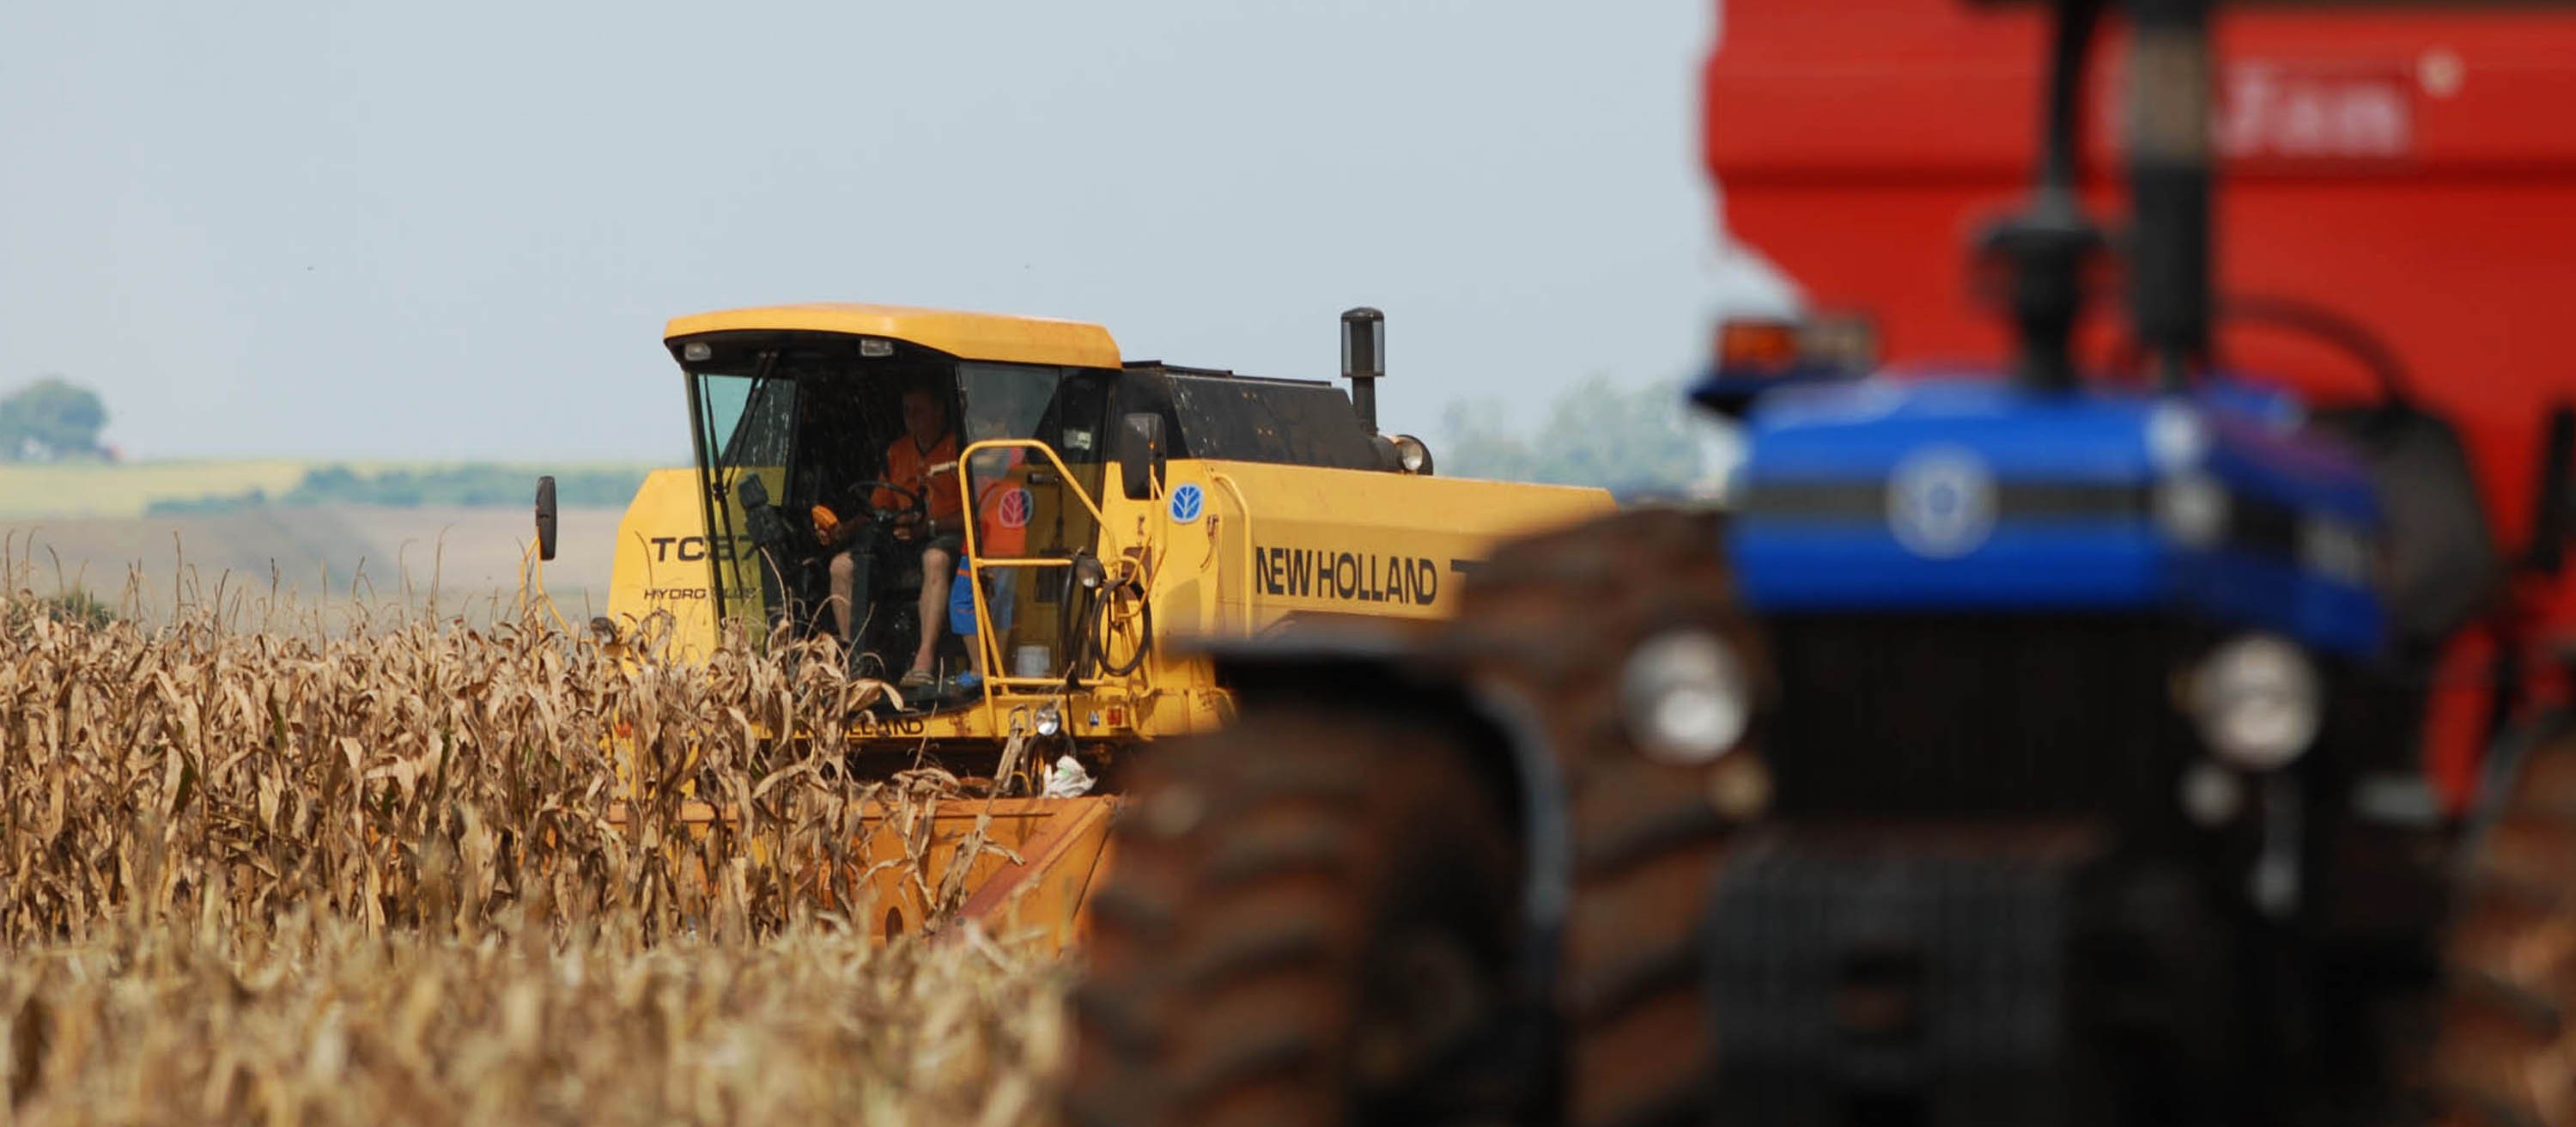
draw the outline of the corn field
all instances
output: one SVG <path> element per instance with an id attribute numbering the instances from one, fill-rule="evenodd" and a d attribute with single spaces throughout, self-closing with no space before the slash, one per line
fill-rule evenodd
<path id="1" fill-rule="evenodd" d="M 935 940 L 873 945 L 848 925 L 868 911 L 854 852 L 863 832 L 910 833 L 932 803 L 974 800 L 935 768 L 862 783 L 842 773 L 846 719 L 878 689 L 842 678 L 822 652 L 759 653 L 735 641 L 701 664 L 676 666 L 557 627 L 534 609 L 486 629 L 420 615 L 358 616 L 334 623 L 222 591 L 152 616 L 69 614 L 24 588 L 18 572 L 0 599 L 0 1064 L 9 1095 L 0 1122 L 727 1122 L 815 1115 L 869 1122 L 1018 1123 L 1033 1117 L 1060 1051 L 1062 971 L 961 927 Z M 693 834 L 680 812 L 693 798 L 731 813 Z M 864 828 L 855 813 L 865 799 L 903 812 Z"/>

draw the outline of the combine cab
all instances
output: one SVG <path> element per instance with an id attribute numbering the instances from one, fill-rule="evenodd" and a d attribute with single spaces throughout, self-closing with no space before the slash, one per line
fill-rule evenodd
<path id="1" fill-rule="evenodd" d="M 1123 360 L 1106 330 L 1074 322 L 864 305 L 810 305 L 714 312 L 671 321 L 665 341 L 685 375 L 699 466 L 652 474 L 620 525 L 609 614 L 593 628 L 686 662 L 738 629 L 752 645 L 827 638 L 874 698 L 847 718 L 852 775 L 871 780 L 930 764 L 966 780 L 982 796 L 939 806 L 923 881 L 887 866 L 871 882 L 887 932 L 912 931 L 947 905 L 924 902 L 922 888 L 953 888 L 991 926 L 1075 939 L 1131 753 L 1160 737 L 1217 730 L 1237 713 L 1236 689 L 1182 641 L 1415 631 L 1455 612 L 1463 578 L 1501 537 L 1592 516 L 1610 507 L 1601 491 L 1438 478 L 1420 441 L 1376 430 L 1373 393 L 1384 326 L 1374 309 L 1345 315 L 1352 396 L 1329 384 Z M 872 834 L 870 863 L 901 860 L 906 834 Z M 927 482 L 904 482 L 890 463 L 907 444 Z M 835 570 L 850 574 L 847 638 L 835 605 Z M 956 854 L 970 835 L 1009 851 Z M 928 677 L 897 684 L 925 651 Z"/>
<path id="2" fill-rule="evenodd" d="M 1218 667 L 1243 691 L 1245 723 L 1157 758 L 1103 901 L 1071 1108 L 1078 1121 L 1134 1123 L 2272 1124 L 2394 1122 L 2439 1106 L 2453 1123 L 2576 1124 L 2566 1033 L 2576 981 L 2576 738 L 2560 708 L 2567 600 L 2576 392 L 2545 331 L 2576 272 L 2563 247 L 2576 162 L 2562 126 L 2576 21 L 2544 10 L 2334 13 L 2303 3 L 2215 21 L 2199 0 L 1997 5 L 1905 0 L 1829 6 L 1732 2 L 1708 77 L 1710 156 L 1738 230 L 1808 288 L 1804 322 L 1728 326 L 1697 401 L 1742 419 L 1747 453 L 1729 513 L 1633 512 L 1507 545 L 1478 576 L 1454 622 L 1406 647 L 1240 646 Z M 2117 67 L 2089 67 L 2097 37 L 2122 48 Z M 1967 232 L 1971 268 L 1940 270 Z"/>

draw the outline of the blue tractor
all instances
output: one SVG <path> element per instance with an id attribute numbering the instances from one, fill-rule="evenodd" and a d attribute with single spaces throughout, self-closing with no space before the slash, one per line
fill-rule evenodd
<path id="1" fill-rule="evenodd" d="M 1794 364 L 1760 375 L 1718 371 L 1696 397 L 1743 420 L 1747 452 L 1728 513 L 1648 508 L 1516 544 L 1469 576 L 1463 616 L 1432 639 L 1286 637 L 1220 655 L 1243 706 L 1239 724 L 1144 762 L 1119 826 L 1118 871 L 1097 895 L 1069 1110 L 1076 1123 L 2193 1124 L 2393 1121 L 2430 1084 L 2413 1065 L 2436 1002 L 2452 840 L 2413 765 L 2423 672 L 2398 657 L 2440 583 L 2394 598 L 2383 576 L 2390 552 L 2439 562 L 2489 551 L 2482 527 L 2416 519 L 2477 505 L 2456 446 L 2408 440 L 2400 404 L 2351 418 L 2320 413 L 2209 365 L 2207 90 L 2194 82 L 2134 83 L 2125 264 L 2138 364 L 2125 383 L 2078 370 L 2070 339 L 2111 239 L 2078 205 L 2076 103 L 2101 3 L 2060 3 L 2045 148 L 2033 199 L 1980 240 L 2020 346 L 2002 370 L 1901 382 Z M 2206 74 L 2206 8 L 2195 0 L 2132 0 L 2133 73 Z"/>

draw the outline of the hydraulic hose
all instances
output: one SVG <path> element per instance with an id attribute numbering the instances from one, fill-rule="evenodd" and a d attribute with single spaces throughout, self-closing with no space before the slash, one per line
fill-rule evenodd
<path id="1" fill-rule="evenodd" d="M 1151 603 L 1140 591 L 1130 596 L 1137 600 L 1137 618 L 1140 634 L 1133 653 L 1125 663 L 1111 663 L 1107 657 L 1108 648 L 1105 642 L 1095 638 L 1094 643 L 1099 647 L 1099 659 L 1102 671 L 1113 677 L 1123 677 L 1134 673 L 1142 664 L 1152 648 L 1154 635 Z M 1121 584 L 1118 588 L 1122 591 L 1133 590 L 1133 584 Z M 1100 602 L 1105 605 L 1108 600 L 1104 597 Z"/>
<path id="2" fill-rule="evenodd" d="M 1069 685 L 1097 672 L 1116 677 L 1128 676 L 1138 670 L 1153 647 L 1153 625 L 1151 605 L 1140 586 L 1130 579 L 1092 590 L 1079 582 L 1073 569 L 1067 569 L 1066 597 L 1060 601 L 1059 628 L 1068 645 L 1067 680 Z M 1107 615 L 1114 600 L 1136 599 L 1140 635 L 1134 652 L 1123 662 L 1112 662 L 1103 634 L 1111 620 Z"/>

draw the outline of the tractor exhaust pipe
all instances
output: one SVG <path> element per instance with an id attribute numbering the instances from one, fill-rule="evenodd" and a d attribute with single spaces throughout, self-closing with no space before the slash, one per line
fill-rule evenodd
<path id="1" fill-rule="evenodd" d="M 2209 361 L 2211 310 L 2211 70 L 2207 0 L 2129 0 L 2133 37 L 2129 82 L 2130 181 L 2134 226 L 2131 305 L 2137 339 L 2152 361 L 2160 385 L 2178 391 L 2192 369 Z"/>
<path id="2" fill-rule="evenodd" d="M 1379 433 L 1375 384 L 1384 374 L 1384 315 L 1374 307 L 1357 307 L 1341 313 L 1343 376 L 1351 382 L 1351 399 L 1359 419 L 1372 435 Z"/>

